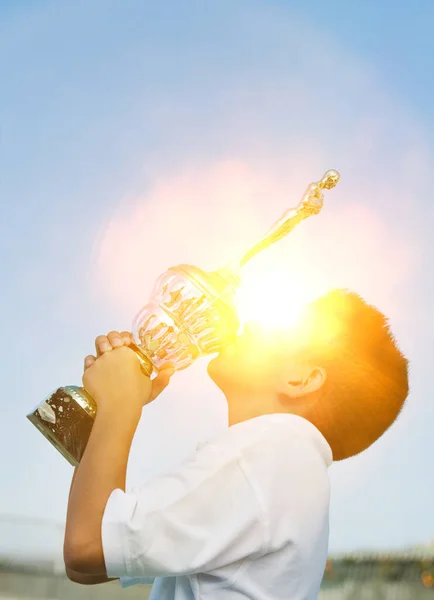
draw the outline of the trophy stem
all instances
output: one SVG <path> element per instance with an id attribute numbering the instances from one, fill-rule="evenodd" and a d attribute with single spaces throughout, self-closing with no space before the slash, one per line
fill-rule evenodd
<path id="1" fill-rule="evenodd" d="M 340 179 L 339 173 L 334 170 L 328 170 L 320 181 L 310 184 L 306 190 L 300 202 L 295 208 L 287 210 L 283 214 L 273 225 L 264 237 L 257 242 L 240 257 L 238 266 L 242 267 L 261 251 L 267 248 L 290 233 L 299 223 L 308 217 L 319 213 L 322 208 L 324 198 L 322 190 L 327 189 L 331 189 L 336 186 Z"/>
<path id="2" fill-rule="evenodd" d="M 244 266 L 254 257 L 262 251 L 287 235 L 303 220 L 309 215 L 302 212 L 301 210 L 297 212 L 297 209 L 291 209 L 283 214 L 281 218 L 282 222 L 280 226 L 275 229 L 269 231 L 269 233 L 263 238 L 257 242 L 247 251 L 243 255 L 239 261 L 240 268 Z"/>

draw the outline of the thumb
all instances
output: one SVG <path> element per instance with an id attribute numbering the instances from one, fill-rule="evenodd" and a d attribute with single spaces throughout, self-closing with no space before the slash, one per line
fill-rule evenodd
<path id="1" fill-rule="evenodd" d="M 152 381 L 152 388 L 150 400 L 151 401 L 155 400 L 167 386 L 169 383 L 171 378 L 175 371 L 174 367 L 167 367 L 162 369 Z"/>

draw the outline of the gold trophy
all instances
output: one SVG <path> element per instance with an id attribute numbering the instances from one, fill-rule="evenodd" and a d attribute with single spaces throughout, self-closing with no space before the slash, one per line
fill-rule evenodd
<path id="1" fill-rule="evenodd" d="M 206 272 L 197 267 L 189 265 L 179 265 L 168 269 L 157 280 L 150 300 L 135 317 L 132 330 L 134 342 L 130 347 L 134 350 L 146 375 L 151 376 L 162 368 L 170 365 L 176 370 L 186 369 L 197 357 L 219 352 L 222 348 L 233 341 L 239 331 L 239 322 L 235 306 L 235 294 L 240 282 L 241 268 L 258 253 L 284 237 L 299 223 L 308 217 L 319 213 L 323 205 L 323 190 L 335 187 L 341 177 L 337 171 L 329 170 L 320 181 L 309 186 L 296 208 L 288 210 L 278 219 L 265 236 L 229 265 L 216 271 Z M 67 386 L 59 388 L 26 416 L 74 467 L 78 465 L 84 452 L 96 414 L 96 404 L 81 386 Z"/>

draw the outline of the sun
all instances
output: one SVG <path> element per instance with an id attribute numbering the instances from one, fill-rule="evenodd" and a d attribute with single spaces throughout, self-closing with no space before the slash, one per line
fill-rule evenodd
<path id="1" fill-rule="evenodd" d="M 255 265 L 255 268 L 243 274 L 242 281 L 236 297 L 236 302 L 241 328 L 249 321 L 257 321 L 264 328 L 271 330 L 292 327 L 296 324 L 304 308 L 314 297 L 312 287 L 303 275 L 283 264 L 277 264 L 271 265 Z"/>

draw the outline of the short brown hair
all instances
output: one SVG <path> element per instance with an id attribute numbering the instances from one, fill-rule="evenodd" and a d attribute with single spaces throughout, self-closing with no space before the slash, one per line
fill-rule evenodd
<path id="1" fill-rule="evenodd" d="M 332 322 L 332 338 L 326 340 L 320 335 L 310 348 L 311 358 L 326 370 L 327 378 L 307 416 L 323 434 L 332 448 L 334 460 L 342 460 L 362 452 L 378 439 L 393 423 L 401 411 L 408 394 L 408 361 L 399 349 L 390 329 L 387 318 L 374 307 L 366 303 L 358 294 L 345 290 L 335 290 L 313 303 L 308 312 L 313 333 L 317 327 Z"/>

